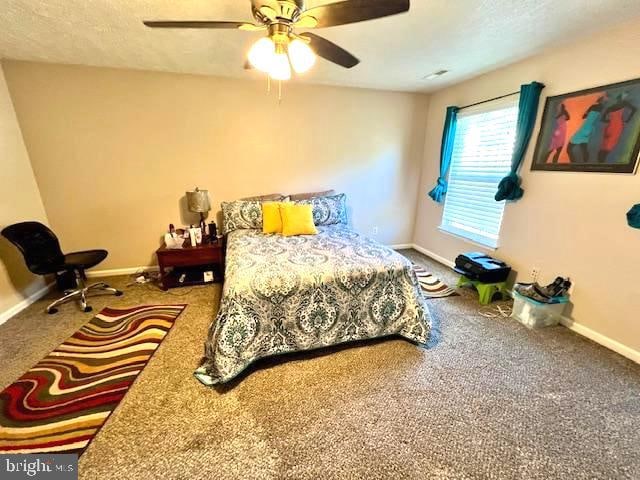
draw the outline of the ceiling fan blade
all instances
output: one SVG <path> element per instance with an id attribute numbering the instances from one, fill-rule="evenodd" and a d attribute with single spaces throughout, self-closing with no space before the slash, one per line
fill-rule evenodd
<path id="1" fill-rule="evenodd" d="M 247 60 L 246 60 L 244 64 L 244 69 L 247 70 L 253 70 L 254 68 L 251 63 Z"/>
<path id="2" fill-rule="evenodd" d="M 306 32 L 300 36 L 309 40 L 310 40 L 309 45 L 317 55 L 341 66 L 347 68 L 352 68 L 360 63 L 359 59 L 358 59 L 350 53 L 332 42 L 324 38 L 309 32 Z"/>
<path id="3" fill-rule="evenodd" d="M 359 22 L 380 18 L 406 12 L 410 9 L 410 0 L 349 0 L 340 2 L 316 7 L 305 11 L 300 19 L 309 16 L 317 20 L 317 28 L 329 27 Z"/>
<path id="4" fill-rule="evenodd" d="M 262 31 L 267 29 L 267 27 L 263 25 L 258 25 L 246 23 L 237 28 L 239 29 L 239 30 L 251 32 Z"/>
<path id="5" fill-rule="evenodd" d="M 209 21 L 143 21 L 144 25 L 151 28 L 179 28 L 202 29 L 243 29 L 253 25 L 246 22 Z"/>

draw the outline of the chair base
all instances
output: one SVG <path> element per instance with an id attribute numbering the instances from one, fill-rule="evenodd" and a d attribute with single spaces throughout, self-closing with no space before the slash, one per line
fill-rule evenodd
<path id="1" fill-rule="evenodd" d="M 57 313 L 59 305 L 75 300 L 79 300 L 80 306 L 84 312 L 92 312 L 92 307 L 87 304 L 87 297 L 92 294 L 106 292 L 120 297 L 124 292 L 111 287 L 105 283 L 101 282 L 87 286 L 84 285 L 84 282 L 80 281 L 78 288 L 66 290 L 64 292 L 64 296 L 56 300 L 47 306 L 46 311 L 49 314 Z"/>

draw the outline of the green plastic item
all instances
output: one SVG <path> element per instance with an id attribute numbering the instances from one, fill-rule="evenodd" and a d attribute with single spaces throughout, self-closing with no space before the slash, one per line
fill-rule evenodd
<path id="1" fill-rule="evenodd" d="M 492 302 L 493 296 L 499 291 L 503 299 L 510 294 L 509 293 L 506 282 L 502 282 L 489 284 L 480 282 L 476 280 L 472 280 L 462 275 L 457 284 L 458 287 L 469 285 L 473 285 L 479 293 L 479 303 L 483 305 L 488 305 Z"/>

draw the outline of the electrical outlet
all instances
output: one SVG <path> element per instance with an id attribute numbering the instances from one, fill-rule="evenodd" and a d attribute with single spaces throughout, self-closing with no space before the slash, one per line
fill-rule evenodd
<path id="1" fill-rule="evenodd" d="M 537 282 L 540 276 L 540 269 L 541 268 L 533 266 L 531 270 L 531 274 L 532 282 Z"/>
<path id="2" fill-rule="evenodd" d="M 372 234 L 373 236 L 377 236 L 379 232 L 379 230 L 377 226 L 374 226 L 372 229 Z"/>

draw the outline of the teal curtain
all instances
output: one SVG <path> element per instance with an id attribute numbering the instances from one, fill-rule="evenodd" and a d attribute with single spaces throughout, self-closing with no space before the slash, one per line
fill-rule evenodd
<path id="1" fill-rule="evenodd" d="M 440 174 L 435 187 L 427 194 L 436 202 L 441 203 L 444 199 L 448 187 L 447 180 L 447 174 L 450 166 L 454 143 L 457 120 L 457 114 L 460 108 L 453 106 L 447 107 L 441 146 L 440 165 Z"/>
<path id="2" fill-rule="evenodd" d="M 627 214 L 627 219 L 629 226 L 640 229 L 640 204 L 636 204 L 631 208 Z"/>
<path id="3" fill-rule="evenodd" d="M 543 83 L 533 82 L 532 83 L 521 86 L 519 104 L 519 109 L 511 172 L 500 183 L 498 187 L 498 191 L 495 196 L 495 201 L 508 200 L 514 201 L 522 198 L 524 191 L 521 187 L 521 180 L 517 173 L 522 163 L 534 129 L 541 92 L 544 87 Z"/>

